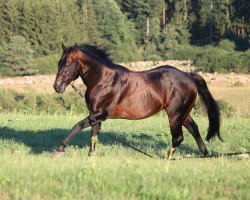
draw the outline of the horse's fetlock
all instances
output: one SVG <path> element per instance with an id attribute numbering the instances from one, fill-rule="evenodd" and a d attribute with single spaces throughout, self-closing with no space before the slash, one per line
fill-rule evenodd
<path id="1" fill-rule="evenodd" d="M 93 135 L 95 136 L 91 136 L 91 143 L 96 143 L 98 139 L 97 140 L 97 135 Z"/>

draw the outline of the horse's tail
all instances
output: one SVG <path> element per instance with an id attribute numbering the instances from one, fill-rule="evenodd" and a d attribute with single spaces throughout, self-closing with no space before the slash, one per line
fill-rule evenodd
<path id="1" fill-rule="evenodd" d="M 220 140 L 223 141 L 223 140 L 220 135 L 220 109 L 218 105 L 211 94 L 204 79 L 198 74 L 194 73 L 189 73 L 189 74 L 194 81 L 197 87 L 198 93 L 204 103 L 208 114 L 209 122 L 208 132 L 206 138 L 207 142 L 208 141 L 213 137 L 217 135 Z"/>

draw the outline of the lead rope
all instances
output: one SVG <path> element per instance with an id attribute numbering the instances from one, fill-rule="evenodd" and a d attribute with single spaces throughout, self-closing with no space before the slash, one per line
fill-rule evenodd
<path id="1" fill-rule="evenodd" d="M 74 82 L 73 82 L 70 84 L 74 91 L 79 94 L 85 103 L 86 103 L 86 101 L 84 95 L 74 86 Z"/>
<path id="2" fill-rule="evenodd" d="M 170 160 L 175 160 L 191 158 L 209 158 L 216 157 L 214 158 L 223 157 L 223 156 L 226 157 L 241 155 L 247 155 L 248 158 L 250 154 L 249 150 L 248 152 L 237 152 L 233 153 L 217 154 L 213 154 L 205 156 L 197 157 L 189 157 L 173 158 Z M 149 154 L 139 149 L 132 146 L 128 143 L 121 140 L 115 137 L 110 135 L 107 133 L 105 133 L 107 136 L 120 143 L 128 147 L 132 148 L 132 149 L 141 153 L 151 158 L 155 158 L 156 160 L 156 157 Z M 74 86 L 74 82 L 73 82 L 70 84 L 74 91 L 83 99 L 84 103 L 86 103 L 88 110 L 89 109 L 88 105 L 87 105 L 86 100 L 83 94 Z M 90 119 L 94 120 L 95 123 L 97 121 L 93 113 L 90 112 Z M 164 156 L 159 156 L 160 159 L 164 159 Z"/>

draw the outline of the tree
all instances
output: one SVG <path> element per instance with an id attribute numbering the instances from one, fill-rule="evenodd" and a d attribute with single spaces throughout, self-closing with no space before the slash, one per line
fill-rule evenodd
<path id="1" fill-rule="evenodd" d="M 246 37 L 250 38 L 250 11 L 249 13 L 250 7 L 250 1 L 246 0 L 231 0 L 230 7 L 230 19 L 233 25 L 233 30 L 235 34 L 235 35 L 243 37 L 248 36 Z"/>
<path id="2" fill-rule="evenodd" d="M 80 22 L 79 20 L 80 25 L 80 29 L 82 40 L 82 42 L 84 42 L 96 44 L 101 44 L 104 42 L 99 29 L 98 28 L 98 24 L 96 15 L 95 11 L 93 7 L 93 2 L 90 0 L 82 0 L 78 2 L 79 10 Z"/>
<path id="3" fill-rule="evenodd" d="M 5 0 L 0 0 L 0 24 L 1 28 L 0 30 L 1 36 L 0 36 L 3 40 L 7 40 L 8 38 L 9 37 L 16 34 L 17 33 L 18 21 L 19 14 L 17 8 L 17 1 L 13 0 L 3 1 Z"/>
<path id="4" fill-rule="evenodd" d="M 102 0 L 104 1 L 93 0 L 93 6 L 95 10 L 97 20 L 99 29 L 103 39 L 104 39 L 104 45 L 110 48 L 116 61 L 128 61 L 138 59 L 138 50 L 135 43 L 135 30 L 133 24 L 129 21 L 128 21 L 126 17 L 121 11 L 117 4 L 114 0 Z"/>
<path id="5" fill-rule="evenodd" d="M 4 42 L 1 46 L 0 51 L 0 70 L 6 72 L 3 74 L 8 75 L 30 75 L 36 73 L 35 66 L 33 62 L 34 55 L 34 51 L 31 49 L 30 44 L 26 41 L 24 37 L 20 36 L 11 36 L 9 41 L 8 43 Z"/>
<path id="6" fill-rule="evenodd" d="M 142 45 L 146 42 L 147 42 L 149 35 L 153 36 L 154 32 L 151 29 L 151 23 L 152 21 L 156 21 L 151 19 L 156 18 L 160 19 L 163 8 L 165 6 L 164 1 L 161 1 L 141 0 L 136 1 L 132 0 L 125 0 L 121 3 L 122 7 L 122 11 L 127 13 L 129 19 L 135 23 L 135 26 L 138 31 L 137 43 L 138 45 Z M 160 26 L 160 21 L 159 19 L 159 24 L 156 26 Z"/>
<path id="7" fill-rule="evenodd" d="M 192 20 L 191 18 L 190 23 L 192 23 L 191 34 L 192 32 L 192 42 L 200 45 L 207 44 L 215 42 L 217 42 L 223 38 L 224 38 L 226 34 L 230 31 L 231 27 L 229 15 L 229 0 L 214 0 L 208 1 L 200 0 L 198 1 L 191 1 L 192 8 L 191 9 L 193 13 Z"/>

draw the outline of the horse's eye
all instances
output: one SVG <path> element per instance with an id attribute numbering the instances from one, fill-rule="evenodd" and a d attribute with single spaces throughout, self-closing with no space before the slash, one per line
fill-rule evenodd
<path id="1" fill-rule="evenodd" d="M 71 65 L 67 63 L 65 66 L 65 68 L 69 68 L 70 66 Z"/>

